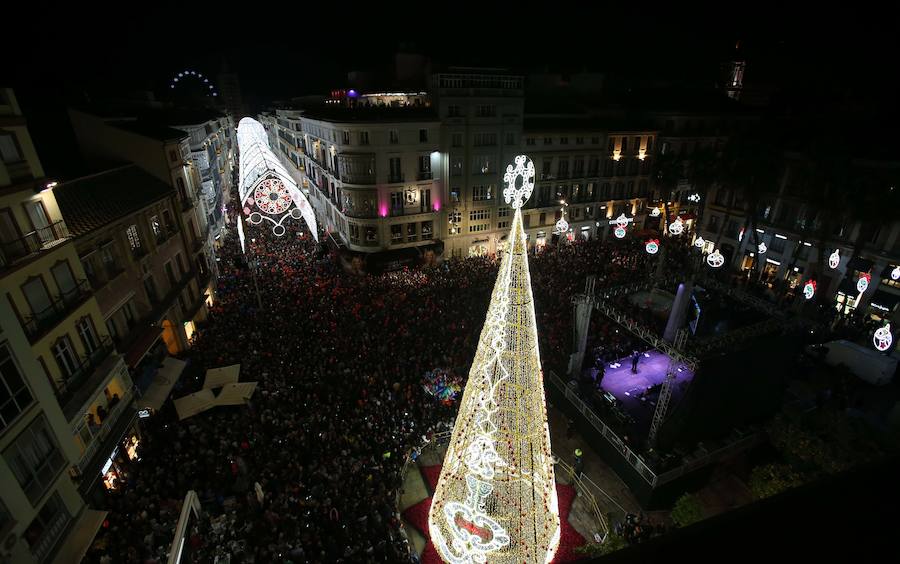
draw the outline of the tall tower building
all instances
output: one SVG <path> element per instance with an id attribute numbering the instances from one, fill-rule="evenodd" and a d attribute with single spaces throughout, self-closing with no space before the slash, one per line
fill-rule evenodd
<path id="1" fill-rule="evenodd" d="M 560 539 L 560 522 L 552 459 L 526 243 L 521 207 L 534 188 L 534 165 L 524 156 L 518 156 L 506 171 L 504 197 L 514 212 L 509 242 L 504 253 L 487 314 L 433 500 L 429 516 L 430 535 L 441 557 L 448 562 L 543 563 L 552 559 Z"/>
<path id="2" fill-rule="evenodd" d="M 223 68 L 219 75 L 217 80 L 220 92 L 221 92 L 226 111 L 232 118 L 236 125 L 242 117 L 245 117 L 246 113 L 243 102 L 238 74 L 229 71 L 227 64 L 223 64 Z"/>

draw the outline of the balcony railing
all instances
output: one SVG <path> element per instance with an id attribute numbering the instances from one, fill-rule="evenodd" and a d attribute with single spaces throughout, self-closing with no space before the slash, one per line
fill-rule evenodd
<path id="1" fill-rule="evenodd" d="M 24 180 L 33 177 L 33 173 L 29 164 L 26 160 L 19 161 L 5 164 L 9 176 L 12 181 Z"/>
<path id="2" fill-rule="evenodd" d="M 431 180 L 434 174 L 430 171 L 418 171 L 417 176 L 417 180 L 421 181 L 424 180 Z"/>
<path id="3" fill-rule="evenodd" d="M 71 419 L 94 392 L 97 387 L 106 374 L 100 374 L 98 369 L 115 349 L 111 338 L 107 336 L 100 340 L 99 346 L 90 353 L 80 358 L 79 364 L 72 373 L 63 383 L 57 385 L 57 396 L 67 420 Z"/>
<path id="4" fill-rule="evenodd" d="M 59 241 L 69 238 L 70 234 L 64 221 L 60 220 L 50 225 L 39 228 L 16 240 L 0 242 L 0 266 L 10 265 L 17 261 L 55 246 Z"/>
<path id="5" fill-rule="evenodd" d="M 99 427 L 96 431 L 88 429 L 91 439 L 80 459 L 76 466 L 82 474 L 86 474 L 86 469 L 91 461 L 107 438 L 124 410 L 133 410 L 132 401 L 132 396 L 129 389 L 121 400 L 108 411 L 106 418 L 101 421 Z"/>
<path id="6" fill-rule="evenodd" d="M 59 323 L 72 311 L 81 305 L 91 294 L 90 284 L 87 279 L 78 281 L 72 289 L 58 297 L 46 308 L 39 312 L 35 312 L 32 316 L 25 319 L 24 330 L 32 343 L 36 341 Z"/>

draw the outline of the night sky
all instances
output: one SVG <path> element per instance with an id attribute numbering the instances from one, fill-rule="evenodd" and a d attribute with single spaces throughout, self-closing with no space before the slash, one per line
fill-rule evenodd
<path id="1" fill-rule="evenodd" d="M 677 80 L 713 85 L 721 62 L 728 59 L 738 38 L 749 62 L 745 81 L 774 84 L 805 96 L 821 91 L 837 98 L 848 95 L 889 100 L 898 92 L 893 59 L 900 51 L 900 35 L 888 17 L 863 25 L 825 26 L 807 18 L 788 21 L 780 14 L 765 13 L 756 26 L 745 16 L 664 12 L 646 6 L 610 8 L 519 6 L 511 24 L 506 13 L 479 5 L 448 4 L 431 11 L 385 7 L 362 15 L 356 8 L 328 14 L 296 3 L 288 10 L 254 6 L 225 10 L 232 19 L 226 22 L 207 18 L 217 10 L 182 5 L 178 10 L 148 4 L 148 13 L 85 13 L 80 6 L 68 6 L 48 21 L 42 13 L 14 31 L 20 35 L 12 56 L 4 60 L 6 80 L 15 88 L 49 168 L 53 169 L 56 148 L 44 141 L 62 116 L 67 101 L 84 99 L 84 92 L 106 93 L 148 90 L 165 95 L 168 80 L 179 71 L 190 68 L 215 78 L 225 61 L 239 75 L 246 105 L 254 112 L 273 101 L 345 87 L 348 70 L 391 70 L 395 53 L 402 48 L 428 56 L 436 65 L 503 66 L 523 73 L 596 71 L 631 80 Z"/>

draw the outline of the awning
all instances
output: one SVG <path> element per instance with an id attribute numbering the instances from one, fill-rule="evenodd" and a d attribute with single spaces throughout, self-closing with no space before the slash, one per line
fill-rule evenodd
<path id="1" fill-rule="evenodd" d="M 869 305 L 878 310 L 884 312 L 889 312 L 893 311 L 897 304 L 900 303 L 900 296 L 880 289 L 877 289 L 870 300 Z"/>
<path id="2" fill-rule="evenodd" d="M 81 562 L 92 544 L 97 533 L 109 512 L 85 508 L 72 526 L 69 533 L 57 552 L 52 564 L 75 564 Z"/>
<path id="3" fill-rule="evenodd" d="M 223 386 L 230 383 L 236 383 L 239 381 L 240 363 L 207 370 L 203 386 L 204 390 Z"/>
<path id="4" fill-rule="evenodd" d="M 135 368 L 140 362 L 153 345 L 160 337 L 162 333 L 162 328 L 156 325 L 152 325 L 146 328 L 128 349 L 125 355 L 125 361 L 129 368 Z"/>
<path id="5" fill-rule="evenodd" d="M 142 397 L 137 400 L 138 409 L 145 409 L 150 408 L 155 410 L 159 410 L 165 402 L 174 386 L 184 369 L 187 363 L 183 361 L 170 357 L 166 357 L 163 361 L 163 365 L 157 372 L 148 388 Z"/>
<path id="6" fill-rule="evenodd" d="M 214 407 L 216 398 L 212 390 L 208 389 L 204 389 L 199 391 L 174 400 L 175 407 L 180 421 L 185 419 Z"/>
<path id="7" fill-rule="evenodd" d="M 853 256 L 850 260 L 847 265 L 848 272 L 849 271 L 870 272 L 873 267 L 874 263 L 871 261 L 858 256 Z"/>

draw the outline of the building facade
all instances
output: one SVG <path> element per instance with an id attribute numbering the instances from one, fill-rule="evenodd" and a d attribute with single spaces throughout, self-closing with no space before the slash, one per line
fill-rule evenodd
<path id="1" fill-rule="evenodd" d="M 102 515 L 87 509 L 78 489 L 97 471 L 88 466 L 103 435 L 126 417 L 131 382 L 121 356 L 117 354 L 49 182 L 45 177 L 12 90 L 4 89 L 0 107 L 0 139 L 4 146 L 0 178 L 0 290 L 4 296 L 0 303 L 0 451 L 0 483 L 0 531 L 3 554 L 16 563 L 47 562 L 56 554 L 84 553 L 88 547 L 71 545 L 82 536 L 80 528 L 94 529 L 86 534 L 89 540 L 102 522 Z M 117 393 L 120 401 L 110 407 L 108 398 Z M 84 429 L 90 419 L 91 429 Z"/>

